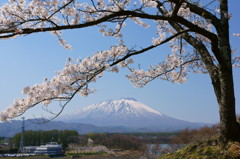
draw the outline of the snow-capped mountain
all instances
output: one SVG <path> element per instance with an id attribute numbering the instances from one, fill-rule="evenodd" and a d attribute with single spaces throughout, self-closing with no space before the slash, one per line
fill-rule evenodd
<path id="1" fill-rule="evenodd" d="M 176 119 L 163 114 L 151 108 L 136 100 L 132 98 L 121 98 L 123 99 L 105 101 L 98 104 L 91 105 L 67 115 L 59 119 L 65 122 L 70 122 L 92 124 L 99 126 L 122 126 L 135 129 L 138 128 L 160 130 L 164 131 L 167 130 L 174 130 L 186 128 L 195 128 L 201 126 L 198 124 L 189 122 Z"/>

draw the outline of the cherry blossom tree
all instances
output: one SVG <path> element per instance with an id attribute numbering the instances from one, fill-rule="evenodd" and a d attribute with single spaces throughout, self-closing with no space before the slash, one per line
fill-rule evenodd
<path id="1" fill-rule="evenodd" d="M 62 109 L 56 116 L 58 116 L 71 99 L 77 94 L 86 96 L 96 90 L 89 88 L 90 83 L 94 82 L 106 72 L 118 72 L 120 67 L 125 67 L 129 68 L 131 74 L 126 77 L 137 87 L 142 87 L 155 79 L 167 80 L 173 82 L 184 83 L 189 73 L 206 73 L 210 76 L 219 106 L 220 120 L 220 132 L 222 141 L 228 141 L 230 140 L 239 141 L 240 126 L 236 120 L 235 109 L 235 103 L 232 67 L 239 67 L 240 56 L 233 55 L 230 45 L 229 36 L 229 20 L 231 16 L 228 11 L 228 0 L 213 0 L 211 1 L 191 0 L 94 0 L 83 1 L 77 0 L 8 0 L 10 1 L 1 5 L 0 12 L 0 38 L 4 39 L 41 32 L 49 32 L 58 37 L 58 41 L 67 49 L 71 49 L 71 45 L 64 40 L 62 36 L 62 31 L 69 29 L 79 29 L 94 26 L 99 27 L 99 32 L 106 36 L 111 36 L 119 39 L 119 43 L 107 50 L 97 52 L 93 56 L 82 59 L 78 59 L 74 60 L 69 57 L 69 63 L 50 80 L 44 80 L 43 83 L 27 87 L 22 90 L 26 97 L 21 99 L 16 99 L 6 110 L 1 112 L 0 117 L 2 121 L 10 120 L 23 114 L 26 110 L 37 105 L 45 105 L 46 107 L 54 101 L 60 101 Z M 128 21 L 133 21 L 137 24 L 147 28 L 151 25 L 156 26 L 157 38 L 152 39 L 152 44 L 148 46 L 142 46 L 139 50 L 132 48 L 128 48 L 124 41 L 124 37 L 122 33 L 122 28 L 127 27 Z M 169 43 L 170 51 L 166 59 L 161 61 L 156 65 L 151 65 L 148 70 L 143 70 L 130 67 L 134 61 L 131 57 L 146 53 L 151 50 L 160 48 L 164 43 Z M 239 36 L 238 32 L 234 36 Z"/>

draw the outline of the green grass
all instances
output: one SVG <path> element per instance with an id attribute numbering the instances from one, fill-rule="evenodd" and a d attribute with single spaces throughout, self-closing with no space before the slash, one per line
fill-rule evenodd
<path id="1" fill-rule="evenodd" d="M 224 145 L 219 143 L 218 140 L 209 140 L 207 141 L 203 141 L 195 144 L 189 145 L 175 152 L 168 154 L 162 156 L 157 159 L 240 159 L 240 143 L 236 142 L 228 142 L 230 143 Z"/>

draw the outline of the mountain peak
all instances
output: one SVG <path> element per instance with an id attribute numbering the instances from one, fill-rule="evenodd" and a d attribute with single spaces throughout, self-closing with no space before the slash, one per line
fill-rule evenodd
<path id="1" fill-rule="evenodd" d="M 98 110 L 98 112 L 102 112 L 111 114 L 115 113 L 118 117 L 119 114 L 116 113 L 118 113 L 122 114 L 124 117 L 126 113 L 129 116 L 133 115 L 136 116 L 146 116 L 146 114 L 153 113 L 153 114 L 162 115 L 162 114 L 155 110 L 149 107 L 133 98 L 122 98 L 120 99 L 114 100 L 104 101 L 98 104 L 93 105 L 83 108 L 87 110 L 93 109 L 91 110 Z"/>
<path id="2" fill-rule="evenodd" d="M 133 128 L 146 128 L 150 129 L 154 128 L 161 129 L 171 129 L 191 127 L 192 123 L 187 122 L 183 121 L 164 115 L 157 111 L 140 102 L 133 98 L 119 98 L 121 99 L 104 101 L 100 103 L 91 105 L 74 112 L 60 119 L 66 122 L 71 122 L 91 124 L 99 126 L 121 126 Z"/>
<path id="3" fill-rule="evenodd" d="M 131 97 L 126 97 L 128 98 L 121 98 L 118 100 L 127 100 L 138 101 L 136 99 Z"/>
<path id="4" fill-rule="evenodd" d="M 84 122 L 90 119 L 95 121 L 93 122 L 103 123 L 111 121 L 124 122 L 128 123 L 130 121 L 137 120 L 139 120 L 137 121 L 150 119 L 161 116 L 165 116 L 164 115 L 157 111 L 140 102 L 133 98 L 119 98 L 121 99 L 104 101 L 100 103 L 91 105 L 83 108 L 68 115 L 67 119 L 63 119 L 66 121 L 66 120 L 77 121 L 82 121 L 84 118 Z M 117 124 L 120 125 L 122 124 Z"/>
<path id="5" fill-rule="evenodd" d="M 104 101 L 102 102 L 106 102 L 119 101 L 129 101 L 127 100 L 134 101 L 138 101 L 134 98 L 130 97 L 126 97 L 126 98 L 112 99 Z"/>

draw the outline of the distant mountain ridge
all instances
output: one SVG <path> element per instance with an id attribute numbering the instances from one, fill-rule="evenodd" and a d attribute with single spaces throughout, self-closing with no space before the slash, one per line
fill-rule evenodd
<path id="1" fill-rule="evenodd" d="M 163 114 L 155 110 L 132 98 L 123 98 L 118 100 L 112 100 L 104 101 L 98 104 L 94 104 L 64 116 L 59 116 L 57 119 L 61 121 L 53 121 L 43 124 L 37 124 L 28 120 L 25 121 L 25 127 L 26 131 L 29 130 L 42 130 L 42 131 L 55 129 L 60 130 L 65 130 L 65 129 L 78 131 L 78 133 L 83 134 L 90 133 L 117 132 L 121 133 L 134 132 L 155 132 L 178 131 L 187 128 L 198 128 L 207 124 L 194 123 L 186 121 L 176 119 Z M 0 136 L 7 137 L 12 137 L 17 133 L 21 132 L 21 128 L 22 120 L 13 120 L 9 122 L 0 123 Z"/>
<path id="2" fill-rule="evenodd" d="M 93 125 L 89 124 L 73 123 L 67 123 L 60 121 L 52 121 L 42 124 L 34 123 L 31 121 L 36 119 L 32 119 L 30 120 L 26 120 L 25 123 L 25 131 L 31 130 L 36 131 L 40 130 L 42 131 L 55 130 L 53 129 L 60 130 L 75 130 L 80 134 L 95 133 L 110 132 L 114 133 L 115 132 L 126 132 L 130 131 L 126 128 L 122 127 L 100 127 Z M 0 123 L 0 137 L 12 137 L 16 134 L 21 132 L 21 128 L 22 122 L 21 120 L 11 120 L 13 121 L 9 122 Z"/>
<path id="3" fill-rule="evenodd" d="M 104 101 L 100 103 L 91 105 L 69 114 L 65 116 L 60 117 L 61 121 L 72 123 L 78 123 L 93 124 L 99 126 L 122 126 L 132 128 L 139 128 L 137 129 L 145 128 L 157 130 L 161 131 L 166 130 L 166 131 L 173 130 L 177 130 L 187 128 L 197 128 L 201 125 L 186 121 L 176 119 L 163 114 L 159 112 L 132 98 L 120 98 L 122 99 Z"/>

